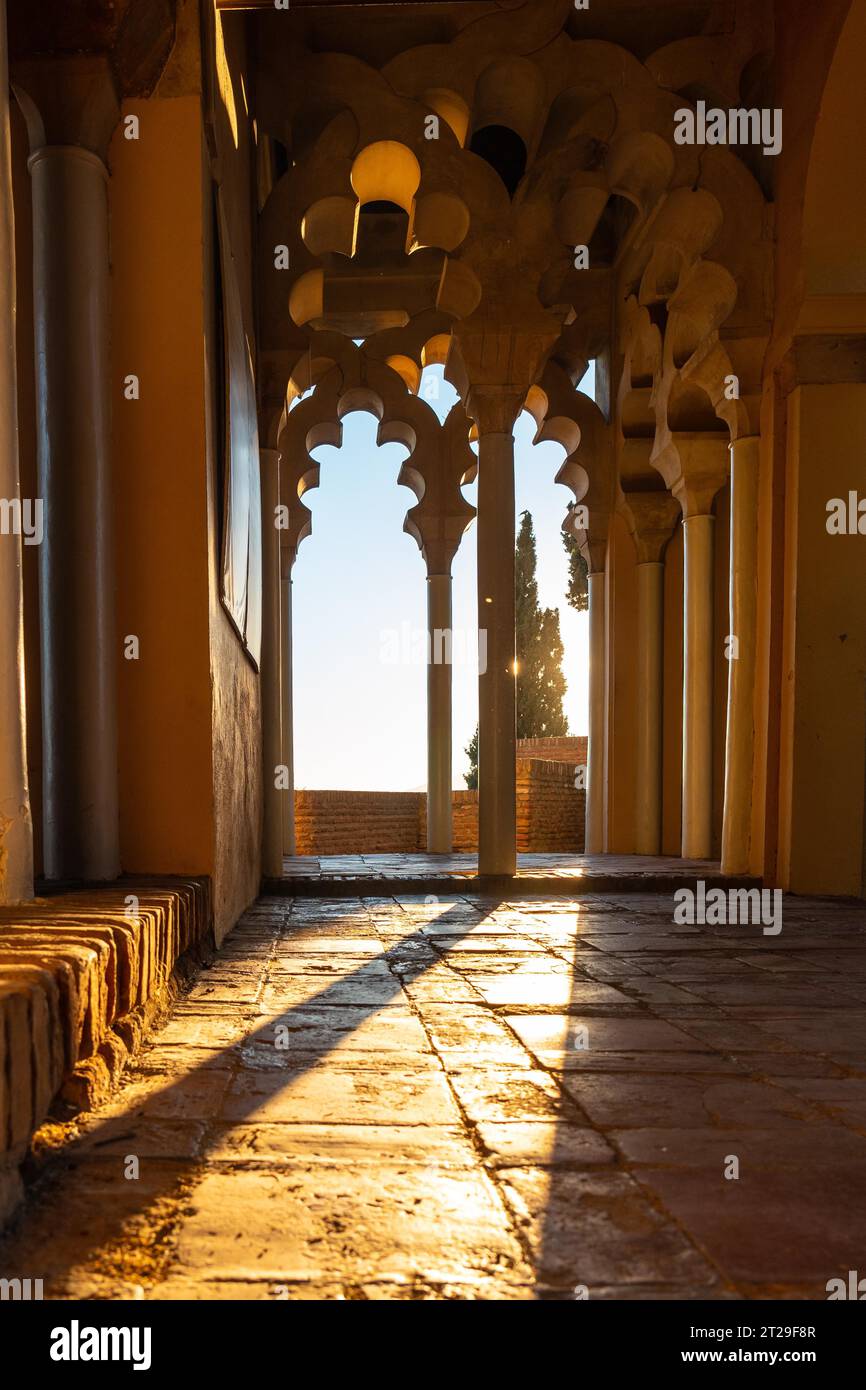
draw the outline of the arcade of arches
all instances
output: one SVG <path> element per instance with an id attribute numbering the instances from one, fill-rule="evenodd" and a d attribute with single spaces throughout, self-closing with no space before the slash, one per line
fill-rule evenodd
<path id="1" fill-rule="evenodd" d="M 512 1173 L 488 1294 L 573 1286 L 577 1276 L 529 1178 L 532 1144 L 562 1124 L 563 1170 L 607 1162 L 610 1124 L 600 1090 L 551 1062 L 550 1020 L 584 1013 L 659 1096 L 727 1077 L 714 1124 L 814 1124 L 839 1131 L 849 1167 L 861 1160 L 863 1102 L 814 1090 L 827 1077 L 866 1086 L 862 897 L 866 896 L 866 195 L 852 153 L 866 148 L 866 0 L 591 0 L 416 0 L 394 5 L 301 0 L 97 0 L 86 7 L 4 0 L 0 187 L 0 509 L 0 1211 L 20 1203 L 19 1161 L 52 1106 L 99 1107 L 172 1004 L 165 1083 L 170 1154 L 148 1200 L 169 1200 L 188 1153 L 178 1116 L 201 1128 L 222 1107 L 210 1185 L 218 1208 L 228 1160 L 250 1157 L 250 1111 L 270 1109 L 269 1153 L 285 1154 L 272 1062 L 239 1100 L 232 1081 L 262 1044 L 263 1019 L 291 1006 L 316 1058 L 300 1084 L 316 1116 L 340 1109 L 348 1067 L 418 1048 L 419 1070 L 388 1068 L 371 1125 L 476 1126 L 468 1152 Z M 318 484 L 317 447 L 341 442 L 341 420 L 358 409 L 375 415 L 380 443 L 400 443 L 431 633 L 451 628 L 451 564 L 470 521 L 477 527 L 478 610 L 488 657 L 479 681 L 479 880 L 441 880 L 435 909 L 333 882 L 297 898 L 280 883 L 294 850 L 292 663 L 292 565 L 312 523 L 305 493 Z M 559 478 L 574 494 L 564 521 L 588 565 L 590 666 L 584 874 L 541 901 L 519 893 L 516 806 L 513 424 L 524 409 L 565 454 Z M 671 887 L 702 875 L 786 893 L 786 931 L 718 956 L 719 989 L 672 933 Z M 439 663 L 428 672 L 427 850 L 452 854 L 451 669 Z M 683 1264 L 713 1292 L 811 1289 L 822 1269 L 742 1267 L 703 1232 Z M 677 112 L 760 111 L 782 122 L 781 143 L 679 143 Z M 599 1287 L 679 1285 L 656 1203 L 646 1234 L 647 1273 L 628 1276 L 600 1257 Z M 465 1079 L 478 1037 L 477 1066 L 527 1074 L 513 1105 Z M 441 363 L 460 400 L 442 422 L 418 389 L 425 366 Z M 826 999 L 838 1029 L 811 1068 L 795 1043 Z M 784 1059 L 736 1072 L 737 1029 L 754 1041 L 770 1015 L 789 1026 L 752 1048 Z M 600 968 L 614 932 L 629 931 L 630 904 L 647 960 Z M 796 951 L 784 991 L 757 959 L 771 945 Z M 641 1146 L 620 1143 L 603 1182 L 630 1183 Z M 474 936 L 502 963 L 496 975 L 469 949 L 467 972 L 448 964 Z M 183 1280 L 201 1279 L 202 1230 L 186 1237 Z M 853 1261 L 838 1212 L 825 1222 L 834 1259 Z M 108 1110 L 65 1124 L 109 1126 L 131 1106 L 120 1091 Z M 305 1018 L 301 982 L 322 968 L 325 996 Z M 652 1132 L 677 1127 L 680 1101 L 659 1099 Z M 431 956 L 425 967 L 407 965 L 410 928 Z M 58 1290 L 72 1289 L 80 1252 L 66 1252 Z M 692 1206 L 676 1212 L 677 1240 L 692 1241 Z M 354 1007 L 371 1040 L 344 1045 Z M 482 1031 L 458 1043 L 450 1008 Z M 202 964 L 210 981 L 172 1005 Z M 576 387 L 595 360 L 596 400 Z M 447 1089 L 429 1063 L 454 1056 Z M 461 489 L 477 476 L 477 511 Z M 110 1289 L 147 1279 L 125 1270 Z M 438 871 L 419 856 L 415 878 Z"/>

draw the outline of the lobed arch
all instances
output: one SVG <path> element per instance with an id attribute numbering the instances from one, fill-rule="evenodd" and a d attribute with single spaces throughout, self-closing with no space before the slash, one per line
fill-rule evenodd
<path id="1" fill-rule="evenodd" d="M 320 485 L 320 467 L 312 452 L 322 445 L 342 446 L 342 419 L 358 410 L 372 415 L 378 422 L 377 445 L 400 443 L 407 451 L 397 482 L 414 490 L 418 502 L 407 514 L 403 529 L 415 538 L 427 559 L 453 544 L 452 555 L 476 511 L 459 489 L 475 475 L 476 459 L 469 446 L 469 421 L 462 404 L 456 405 L 442 425 L 429 404 L 415 394 L 398 368 L 415 361 L 406 354 L 400 363 L 375 357 L 336 335 L 324 335 L 316 345 L 322 367 L 328 363 L 328 349 L 338 354 L 304 397 L 283 413 L 275 444 L 281 454 L 280 500 L 289 521 L 282 535 L 282 545 L 294 554 L 303 539 L 312 534 L 312 514 L 302 500 L 307 491 Z"/>
<path id="2" fill-rule="evenodd" d="M 575 389 L 569 376 L 558 363 L 549 359 L 539 382 L 528 397 L 526 407 L 534 417 L 538 426 L 534 443 L 552 441 L 560 444 L 566 455 L 554 481 L 571 489 L 574 499 L 562 527 L 574 536 L 591 573 L 603 569 L 615 491 L 615 468 L 612 427 L 598 404 L 583 392 Z"/>
<path id="3" fill-rule="evenodd" d="M 664 360 L 652 380 L 653 401 L 661 414 L 679 371 L 715 372 L 719 405 L 728 361 L 718 341 L 724 325 L 754 327 L 768 264 L 767 217 L 761 190 L 743 163 L 729 149 L 697 151 L 673 144 L 673 114 L 681 98 L 660 88 L 652 68 L 611 42 L 573 38 L 559 29 L 540 49 L 522 51 L 519 38 L 499 52 L 486 42 L 487 24 L 469 25 L 449 44 L 428 46 L 402 54 L 378 71 L 344 55 L 316 55 L 311 71 L 328 75 L 327 93 L 336 93 L 348 73 L 360 76 L 350 101 L 321 132 L 306 159 L 287 172 L 275 187 L 262 213 L 261 272 L 281 303 L 266 289 L 265 351 L 276 353 L 333 323 L 344 275 L 356 252 L 360 208 L 383 199 L 402 209 L 408 221 L 402 255 L 387 262 L 393 297 L 363 331 L 399 335 L 421 312 L 438 313 L 452 324 L 490 318 L 503 296 L 519 296 L 524 309 L 551 311 L 561 322 L 614 295 L 635 296 L 663 343 Z M 472 132 L 494 121 L 520 134 L 532 161 L 512 201 L 493 170 L 466 146 Z M 302 232 L 292 249 L 293 270 L 279 282 L 266 261 L 276 228 L 299 223 Z M 573 264 L 573 247 L 608 243 L 607 262 L 588 276 Z M 389 356 L 407 385 L 417 384 L 419 360 L 396 345 Z M 424 140 L 424 115 L 436 101 L 447 114 L 439 140 Z M 400 268 L 411 263 L 414 299 L 408 297 Z M 523 6 L 514 13 L 516 30 L 529 18 Z M 628 409 L 636 419 L 647 405 L 631 400 Z"/>

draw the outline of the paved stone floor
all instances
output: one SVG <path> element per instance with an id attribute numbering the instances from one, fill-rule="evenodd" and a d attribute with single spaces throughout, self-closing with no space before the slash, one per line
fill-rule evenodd
<path id="1" fill-rule="evenodd" d="M 46 1128 L 37 1144 L 45 1165 L 0 1253 L 0 1275 L 44 1278 L 47 1296 L 127 1298 L 574 1298 L 583 1286 L 591 1298 L 826 1297 L 826 1281 L 866 1267 L 866 907 L 787 899 L 781 935 L 763 935 L 760 928 L 675 926 L 670 895 L 577 898 L 260 900 L 233 932 L 215 963 L 178 1005 L 111 1105 L 69 1127 Z"/>
<path id="2" fill-rule="evenodd" d="M 323 856 L 310 855 L 287 857 L 284 861 L 285 876 L 293 879 L 350 878 L 470 878 L 477 875 L 477 855 L 466 853 L 445 855 L 394 852 L 389 854 L 354 854 Z M 692 878 L 701 873 L 708 877 L 719 873 L 719 862 L 686 860 L 671 857 L 627 855 L 593 855 L 569 853 L 520 853 L 518 857 L 516 878 L 579 878 L 591 875 L 626 877 L 658 875 Z"/>

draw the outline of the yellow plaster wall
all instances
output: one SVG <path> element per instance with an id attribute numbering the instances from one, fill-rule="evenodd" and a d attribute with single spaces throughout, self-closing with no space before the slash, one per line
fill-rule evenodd
<path id="1" fill-rule="evenodd" d="M 785 139 L 775 176 L 776 222 L 774 317 L 764 376 L 758 538 L 759 619 L 755 773 L 752 808 L 752 868 L 769 882 L 815 892 L 862 892 L 862 830 L 864 735 L 854 693 L 857 639 L 828 644 L 827 631 L 858 628 L 859 616 L 855 538 L 836 538 L 838 545 L 854 547 L 844 560 L 825 531 L 826 500 L 863 480 L 863 395 L 856 387 L 808 386 L 790 394 L 800 369 L 790 354 L 797 334 L 808 353 L 808 333 L 822 333 L 827 342 L 863 328 L 863 230 L 866 225 L 866 184 L 850 177 L 850 151 L 866 139 L 866 110 L 862 94 L 862 56 L 866 48 L 866 0 L 780 0 L 776 7 L 777 98 L 784 109 Z M 846 399 L 840 416 L 830 397 L 819 393 L 836 390 Z M 837 762 L 843 779 L 830 788 Z M 830 432 L 821 440 L 821 414 Z"/>
<path id="2" fill-rule="evenodd" d="M 866 536 L 828 534 L 826 501 L 834 497 L 847 498 L 849 489 L 863 497 L 866 453 L 866 383 L 799 387 L 789 399 L 787 506 L 788 593 L 793 595 L 793 574 L 797 575 L 796 597 L 788 604 L 785 627 L 780 794 L 780 882 L 794 891 L 859 895 L 863 893 L 864 793 L 866 779 Z"/>
<path id="3" fill-rule="evenodd" d="M 118 556 L 118 638 L 135 632 L 141 640 L 141 661 L 128 663 L 119 654 L 121 837 L 124 870 L 213 874 L 215 929 L 220 940 L 258 891 L 260 877 L 261 743 L 258 673 L 246 654 L 220 601 L 216 470 L 219 442 L 215 373 L 221 370 L 222 352 L 216 336 L 211 168 L 191 43 L 183 43 L 183 64 L 173 64 L 156 98 L 124 107 L 141 118 L 139 141 L 125 141 L 121 128 L 112 144 L 114 462 Z M 219 166 L 246 331 L 253 337 L 252 274 L 248 131 L 240 129 L 238 146 L 224 142 Z M 141 377 L 141 401 L 124 402 L 121 382 L 129 371 Z"/>
<path id="4" fill-rule="evenodd" d="M 208 604 L 208 537 L 200 165 L 201 114 L 199 97 L 194 95 L 128 104 L 123 111 L 140 117 L 140 139 L 126 140 L 120 127 L 110 147 L 111 187 L 113 453 L 116 544 L 117 667 L 119 691 L 119 772 L 122 866 L 128 872 L 214 873 Z M 123 383 L 129 372 L 140 377 L 140 400 L 125 401 Z M 124 660 L 122 648 L 126 634 L 140 637 L 140 660 Z"/>

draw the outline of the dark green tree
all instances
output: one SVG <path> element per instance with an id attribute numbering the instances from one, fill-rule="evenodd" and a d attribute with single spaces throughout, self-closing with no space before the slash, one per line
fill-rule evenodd
<path id="1" fill-rule="evenodd" d="M 479 737 L 478 726 L 465 750 L 469 760 L 469 771 L 464 776 L 468 790 L 478 790 L 478 743 Z"/>
<path id="2" fill-rule="evenodd" d="M 578 547 L 575 537 L 569 531 L 563 531 L 563 541 L 569 560 L 569 569 L 566 599 L 569 605 L 579 612 L 588 611 L 588 571 L 586 562 Z"/>
<path id="3" fill-rule="evenodd" d="M 562 704 L 566 686 L 562 663 L 564 652 L 557 609 L 540 609 L 536 576 L 537 558 L 533 525 L 530 512 L 523 511 L 515 551 L 515 601 L 517 672 L 516 693 L 518 738 L 567 735 L 568 727 Z M 466 749 L 471 768 L 465 776 L 467 787 L 474 790 L 478 784 L 478 729 Z"/>
<path id="4" fill-rule="evenodd" d="M 567 722 L 562 705 L 566 684 L 562 669 L 564 651 L 560 633 L 559 614 L 556 609 L 540 609 L 536 576 L 537 558 L 532 517 L 528 511 L 523 511 L 516 544 L 515 578 L 517 676 L 517 738 L 560 736 L 567 733 Z"/>

